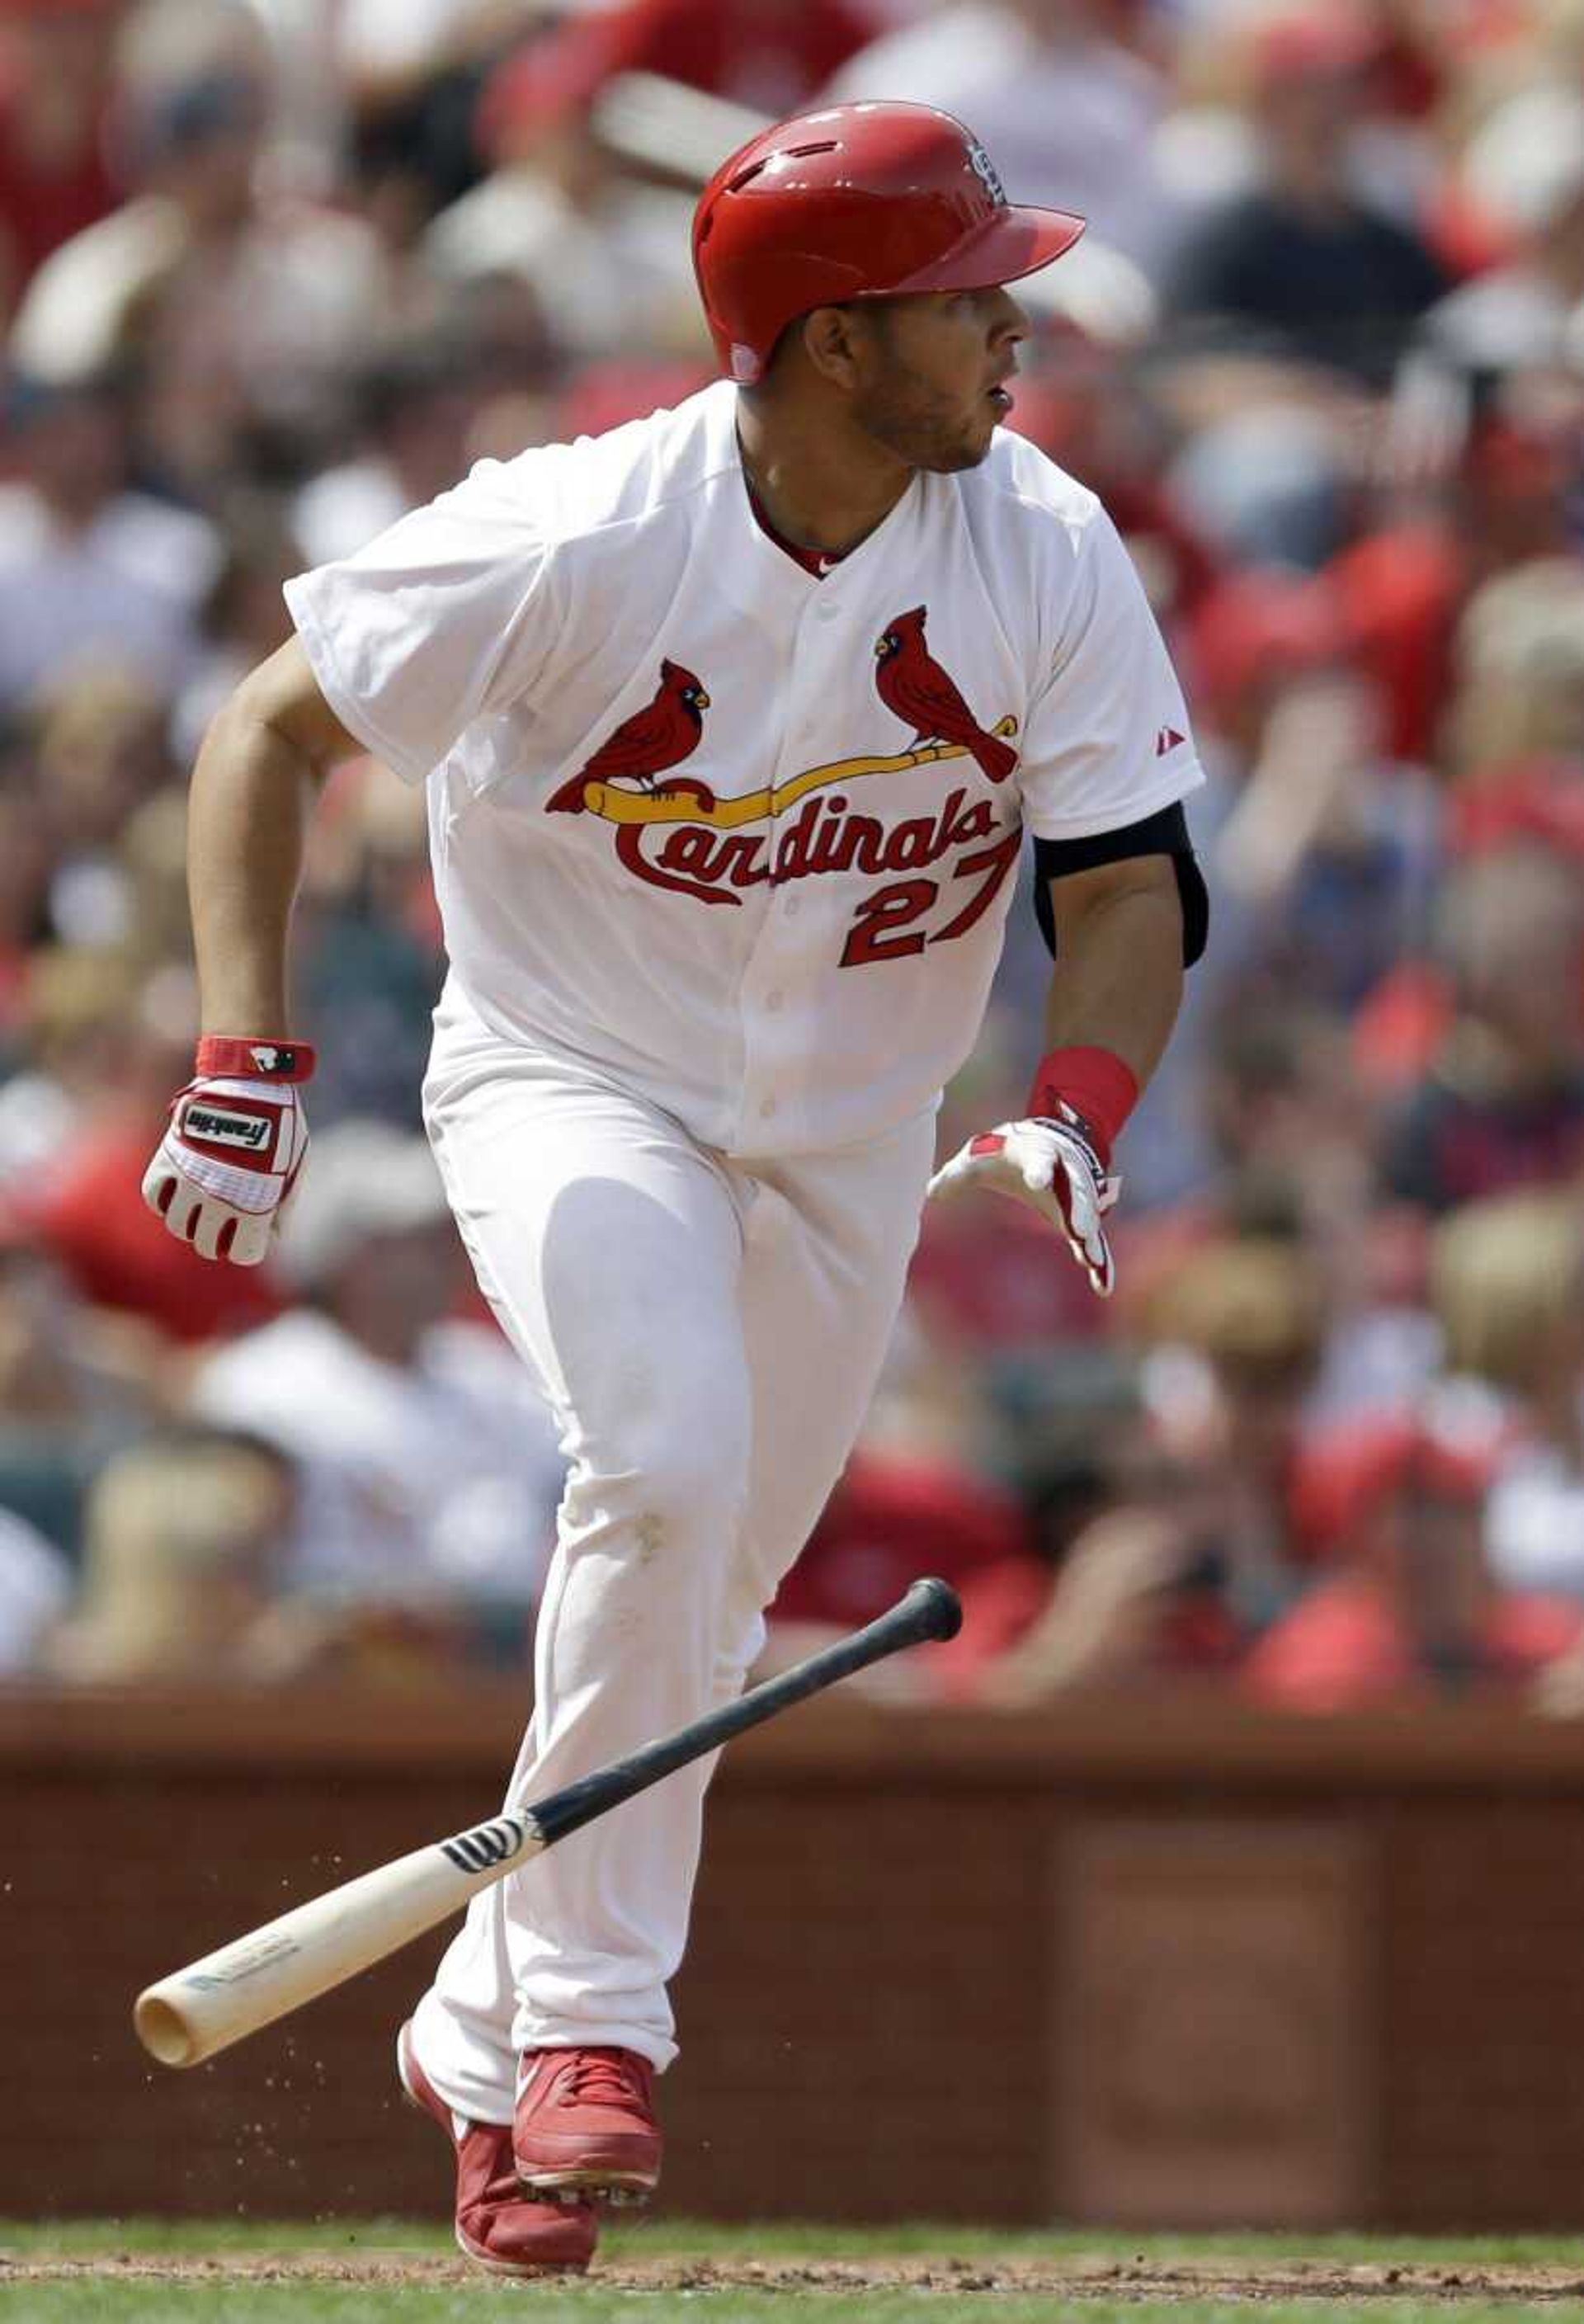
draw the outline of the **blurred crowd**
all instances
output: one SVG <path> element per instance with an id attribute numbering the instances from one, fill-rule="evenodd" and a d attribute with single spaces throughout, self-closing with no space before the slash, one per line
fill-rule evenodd
<path id="1" fill-rule="evenodd" d="M 982 135 L 1013 195 L 1087 213 L 1074 254 L 1018 289 L 1033 319 L 1013 422 L 1107 501 L 1183 672 L 1208 780 L 1190 813 L 1213 899 L 1211 935 L 1169 1058 L 1119 1148 L 1119 1296 L 1102 1308 L 1027 1213 L 990 1198 L 929 1216 L 881 1391 L 851 1467 L 778 1605 L 774 1653 L 876 1611 L 919 1571 L 957 1582 L 970 1620 L 909 1682 L 952 1701 L 1018 1704 L 1171 1681 L 1314 1711 L 1494 1688 L 1561 1712 L 1584 1708 L 1584 0 L 0 0 L 0 1671 L 97 1682 L 523 1668 L 561 1485 L 554 1427 L 473 1290 L 418 1124 L 419 1084 L 442 967 L 420 803 L 372 762 L 337 775 L 313 829 L 294 946 L 299 1028 L 319 1046 L 311 1161 L 275 1264 L 256 1272 L 204 1265 L 143 1210 L 138 1184 L 197 1025 L 182 868 L 185 779 L 205 724 L 239 677 L 287 635 L 281 579 L 352 549 L 485 456 L 611 425 L 692 392 L 711 372 L 687 263 L 695 188 L 758 122 L 836 94 L 943 103 Z M 947 1098 L 942 1147 L 1021 1108 L 1048 962 L 1024 895 L 980 1050 Z"/>

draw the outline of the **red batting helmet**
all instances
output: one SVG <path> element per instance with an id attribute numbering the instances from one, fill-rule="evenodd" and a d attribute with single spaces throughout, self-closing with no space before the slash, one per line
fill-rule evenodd
<path id="1" fill-rule="evenodd" d="M 1030 273 L 1065 253 L 1083 231 L 1084 220 L 1064 212 L 1011 205 L 981 143 L 955 117 L 926 105 L 861 101 L 794 117 L 760 133 L 727 160 L 705 188 L 695 213 L 694 257 L 703 303 L 723 366 L 741 384 L 760 379 L 778 338 L 787 324 L 818 307 L 861 298 L 996 286 Z"/>

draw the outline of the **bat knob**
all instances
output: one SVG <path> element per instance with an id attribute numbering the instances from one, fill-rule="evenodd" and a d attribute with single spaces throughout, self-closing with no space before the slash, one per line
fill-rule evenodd
<path id="1" fill-rule="evenodd" d="M 956 1636 L 962 1627 L 962 1612 L 958 1596 L 947 1582 L 936 1577 L 916 1580 L 907 1591 L 904 1602 L 916 1609 L 919 1637 L 944 1641 Z"/>

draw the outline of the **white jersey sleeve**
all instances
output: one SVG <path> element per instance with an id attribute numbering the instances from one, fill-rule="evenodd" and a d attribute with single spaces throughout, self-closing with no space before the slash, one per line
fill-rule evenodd
<path id="1" fill-rule="evenodd" d="M 406 516 L 351 557 L 325 565 L 286 583 L 285 599 L 326 700 L 345 727 L 403 779 L 418 785 L 443 762 L 467 727 L 522 700 L 540 678 L 561 626 L 555 609 L 552 546 L 532 485 L 536 465 L 532 455 L 509 465 L 482 461 L 460 484 Z"/>
<path id="2" fill-rule="evenodd" d="M 1028 827 L 1037 839 L 1080 839 L 1135 824 L 1198 788 L 1204 779 L 1195 757 L 1184 700 L 1165 644 L 1134 566 L 1110 519 L 1098 505 L 1081 532 L 1064 619 L 1047 678 L 1031 702 L 1019 774 Z"/>

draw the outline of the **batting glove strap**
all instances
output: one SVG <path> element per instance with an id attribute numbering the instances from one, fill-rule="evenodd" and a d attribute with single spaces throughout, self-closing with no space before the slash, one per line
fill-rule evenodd
<path id="1" fill-rule="evenodd" d="M 310 1044 L 266 1038 L 250 1038 L 205 1034 L 198 1041 L 195 1066 L 198 1078 L 236 1077 L 262 1080 L 272 1084 L 302 1084 L 311 1078 L 317 1064 L 317 1053 Z"/>
<path id="2" fill-rule="evenodd" d="M 1131 1068 L 1113 1051 L 1095 1046 L 1068 1046 L 1050 1051 L 1037 1067 L 1026 1108 L 1029 1119 L 1075 1119 L 1103 1167 L 1109 1169 L 1115 1143 L 1139 1098 L 1139 1084 Z"/>
<path id="3" fill-rule="evenodd" d="M 189 1084 L 173 1101 L 168 1129 L 143 1180 L 143 1197 L 172 1233 L 206 1257 L 252 1266 L 265 1259 L 279 1215 L 298 1179 L 308 1146 L 308 1127 L 295 1087 L 252 1079 L 204 1076 Z"/>
<path id="4" fill-rule="evenodd" d="M 928 1191 L 932 1197 L 950 1196 L 980 1181 L 1031 1206 L 1060 1231 L 1097 1296 L 1110 1297 L 1114 1285 L 1114 1267 L 1102 1221 L 1120 1192 L 1120 1179 L 1106 1170 L 1081 1118 L 1074 1110 L 1061 1102 L 1055 1114 L 1003 1124 L 970 1140 L 932 1179 Z"/>
<path id="5" fill-rule="evenodd" d="M 1073 1107 L 1059 1100 L 1054 1112 L 1035 1118 L 1036 1125 L 1052 1131 L 1061 1142 L 1063 1154 L 1070 1167 L 1081 1167 L 1089 1174 L 1098 1211 L 1103 1213 L 1110 1209 L 1119 1196 L 1121 1178 L 1110 1171 L 1097 1139 L 1088 1121 Z"/>

